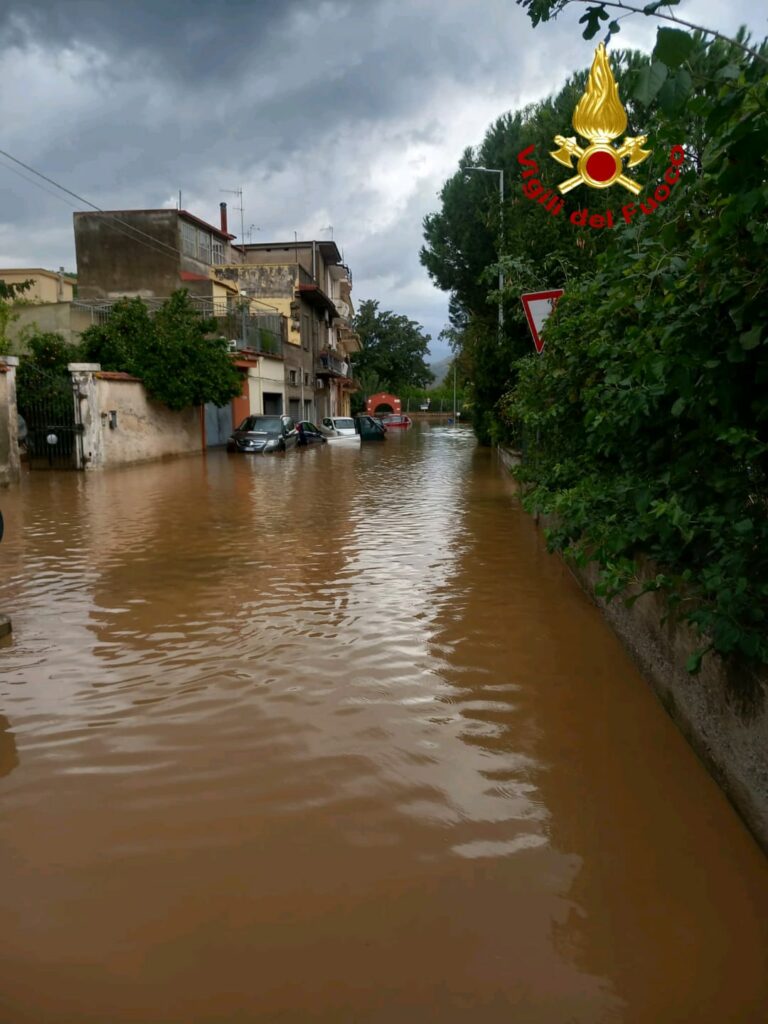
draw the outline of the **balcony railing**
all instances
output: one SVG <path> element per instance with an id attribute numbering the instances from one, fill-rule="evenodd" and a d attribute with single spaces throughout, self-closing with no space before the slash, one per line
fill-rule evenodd
<path id="1" fill-rule="evenodd" d="M 348 363 L 328 353 L 322 353 L 318 356 L 316 373 L 320 377 L 348 377 L 350 373 L 350 367 Z"/>
<path id="2" fill-rule="evenodd" d="M 229 341 L 232 348 L 236 350 L 248 349 L 264 355 L 282 356 L 283 352 L 281 321 L 280 316 L 254 316 L 235 312 L 223 317 L 217 317 L 216 321 L 221 335 Z"/>
<path id="3" fill-rule="evenodd" d="M 260 354 L 282 356 L 283 348 L 283 317 L 278 314 L 245 314 L 225 300 L 189 297 L 190 303 L 202 317 L 216 321 L 215 333 L 227 340 L 233 350 L 250 349 Z M 103 302 L 78 300 L 72 303 L 73 308 L 90 315 L 91 323 L 102 324 L 107 322 L 118 300 Z M 157 312 L 167 300 L 162 298 L 142 299 L 150 315 Z"/>

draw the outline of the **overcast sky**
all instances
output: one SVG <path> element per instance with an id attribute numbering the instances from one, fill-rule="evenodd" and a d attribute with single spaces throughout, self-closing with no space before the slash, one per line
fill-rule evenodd
<path id="1" fill-rule="evenodd" d="M 447 351 L 436 339 L 447 319 L 447 297 L 434 288 L 418 261 L 423 215 L 438 208 L 437 193 L 466 146 L 479 144 L 489 123 L 501 114 L 557 90 L 570 70 L 590 64 L 595 43 L 583 41 L 578 25 L 581 4 L 535 30 L 513 0 L 323 0 L 217 0 L 134 0 L 130 3 L 95 0 L 0 0 L 0 147 L 106 210 L 175 206 L 181 188 L 183 207 L 216 224 L 220 200 L 230 203 L 230 230 L 241 234 L 237 198 L 221 190 L 243 187 L 246 241 L 331 237 L 331 230 L 354 274 L 354 301 L 371 298 L 420 322 L 433 337 L 432 352 L 437 359 Z M 0 156 L 0 266 L 75 267 L 71 210 L 83 205 L 24 181 Z M 763 0 L 689 0 L 676 10 L 690 20 L 731 32 L 745 23 L 760 40 L 768 33 L 768 4 Z M 625 20 L 615 45 L 652 49 L 657 22 L 637 15 Z"/>

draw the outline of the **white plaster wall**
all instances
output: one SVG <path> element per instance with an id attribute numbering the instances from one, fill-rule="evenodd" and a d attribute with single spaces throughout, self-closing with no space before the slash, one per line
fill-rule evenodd
<path id="1" fill-rule="evenodd" d="M 283 398 L 283 407 L 286 408 L 284 368 L 283 361 L 261 356 L 256 365 L 248 370 L 249 400 L 249 409 L 252 414 L 263 414 L 264 410 L 263 401 L 264 392 L 281 394 Z"/>
<path id="2" fill-rule="evenodd" d="M 77 402 L 83 431 L 81 442 L 79 469 L 89 469 L 98 468 L 102 463 L 101 438 L 101 420 L 98 412 L 96 379 L 93 374 L 101 368 L 99 363 L 71 363 L 67 365 L 73 380 L 75 398 Z"/>
<path id="3" fill-rule="evenodd" d="M 201 409 L 195 408 L 175 412 L 148 398 L 143 385 L 138 381 L 112 380 L 95 377 L 97 415 L 100 422 L 100 441 L 98 459 L 88 464 L 89 468 L 109 467 L 158 459 L 167 456 L 194 453 L 202 450 Z M 116 428 L 109 427 L 111 410 L 116 413 Z"/>

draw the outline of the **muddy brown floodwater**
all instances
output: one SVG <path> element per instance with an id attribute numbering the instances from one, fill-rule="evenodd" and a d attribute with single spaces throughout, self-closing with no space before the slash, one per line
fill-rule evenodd
<path id="1" fill-rule="evenodd" d="M 36 472 L 0 496 L 7 532 L 0 550 L 0 608 L 13 614 L 14 638 L 0 642 L 0 1019 L 6 1024 L 169 1024 L 249 1022 L 548 1024 L 763 1024 L 768 1017 L 768 866 L 762 854 L 648 689 L 614 636 L 514 503 L 512 488 L 491 452 L 477 449 L 468 431 L 425 427 L 358 450 L 319 448 L 274 457 L 211 455 L 87 476 Z"/>

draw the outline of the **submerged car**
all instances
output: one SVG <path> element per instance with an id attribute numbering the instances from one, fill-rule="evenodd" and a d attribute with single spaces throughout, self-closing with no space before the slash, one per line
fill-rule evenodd
<path id="1" fill-rule="evenodd" d="M 307 446 L 318 443 L 327 443 L 328 438 L 310 421 L 301 421 L 297 423 L 298 441 L 298 446 Z"/>
<path id="2" fill-rule="evenodd" d="M 328 443 L 336 447 L 359 447 L 361 439 L 355 428 L 355 421 L 350 417 L 324 417 L 320 429 L 326 437 Z"/>
<path id="3" fill-rule="evenodd" d="M 227 444 L 227 452 L 259 453 L 268 453 L 296 447 L 299 435 L 292 418 L 284 415 L 252 415 L 245 418 L 229 438 Z"/>
<path id="4" fill-rule="evenodd" d="M 355 418 L 355 425 L 357 433 L 360 435 L 361 441 L 385 440 L 386 428 L 372 416 L 363 413 Z"/>
<path id="5" fill-rule="evenodd" d="M 381 421 L 385 428 L 407 428 L 411 426 L 412 420 L 407 415 L 397 414 L 387 414 L 382 417 Z"/>
<path id="6" fill-rule="evenodd" d="M 355 421 L 352 417 L 324 417 L 321 425 L 328 434 L 332 436 L 353 436 L 356 434 Z"/>

